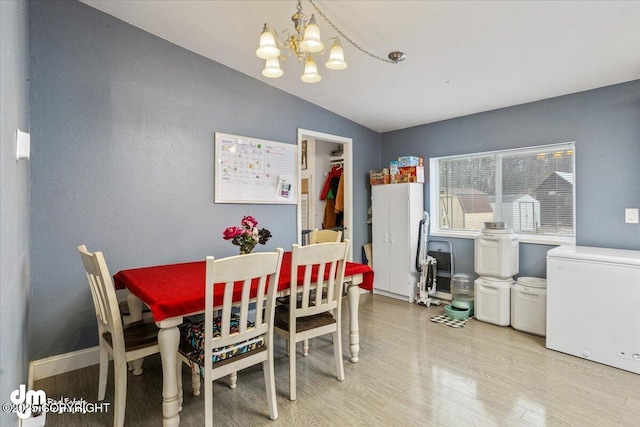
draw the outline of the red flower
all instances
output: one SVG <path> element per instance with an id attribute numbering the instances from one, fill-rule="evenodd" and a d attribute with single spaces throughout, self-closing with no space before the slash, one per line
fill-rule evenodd
<path id="1" fill-rule="evenodd" d="M 242 226 L 248 229 L 252 229 L 258 226 L 258 222 L 254 217 L 250 216 L 246 216 L 242 218 L 241 224 Z"/>
<path id="2" fill-rule="evenodd" d="M 242 228 L 236 226 L 232 226 L 225 229 L 223 233 L 223 238 L 226 240 L 230 240 L 238 236 L 243 234 L 245 230 Z"/>

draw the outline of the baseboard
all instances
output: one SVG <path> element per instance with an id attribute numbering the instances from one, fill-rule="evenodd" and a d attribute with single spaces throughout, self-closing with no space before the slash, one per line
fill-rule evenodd
<path id="1" fill-rule="evenodd" d="M 34 361 L 30 362 L 29 375 L 30 388 L 32 390 L 33 382 L 45 378 L 61 374 L 93 365 L 99 364 L 99 346 L 93 347 Z"/>
<path id="2" fill-rule="evenodd" d="M 373 291 L 374 294 L 378 294 L 383 296 L 392 298 L 411 303 L 412 301 L 413 303 L 413 298 L 406 295 L 402 295 L 387 291 L 379 289 L 374 288 Z"/>

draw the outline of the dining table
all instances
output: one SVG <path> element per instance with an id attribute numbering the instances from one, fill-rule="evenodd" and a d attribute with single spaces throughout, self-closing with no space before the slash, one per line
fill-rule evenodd
<path id="1" fill-rule="evenodd" d="M 121 270 L 113 276 L 115 289 L 129 289 L 127 300 L 131 314 L 131 321 L 141 320 L 143 304 L 148 306 L 159 329 L 158 337 L 163 375 L 162 405 L 163 415 L 163 427 L 177 427 L 180 422 L 179 414 L 182 398 L 178 383 L 179 367 L 178 349 L 180 334 L 178 327 L 186 316 L 203 313 L 205 308 L 205 289 L 206 263 L 204 259 L 200 261 L 153 266 Z M 372 291 L 374 272 L 368 265 L 350 262 L 346 262 L 344 282 L 349 308 L 349 341 L 350 361 L 357 364 L 359 357 L 359 333 L 358 308 L 361 289 Z M 278 296 L 289 295 L 291 287 L 291 252 L 287 251 L 283 255 L 277 291 Z M 214 306 L 223 296 L 214 296 Z"/>

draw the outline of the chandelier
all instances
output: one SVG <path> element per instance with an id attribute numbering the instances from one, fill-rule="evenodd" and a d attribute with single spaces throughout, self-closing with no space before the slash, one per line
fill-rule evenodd
<path id="1" fill-rule="evenodd" d="M 313 13 L 309 19 L 302 11 L 301 1 L 298 0 L 297 11 L 291 16 L 296 32 L 291 36 L 286 28 L 283 33 L 286 37 L 284 42 L 280 41 L 276 32 L 266 22 L 260 37 L 259 48 L 255 51 L 258 57 L 266 60 L 266 65 L 262 73 L 267 78 L 277 78 L 283 75 L 284 71 L 280 68 L 279 60 L 285 60 L 293 53 L 300 63 L 304 62 L 305 66 L 301 80 L 308 83 L 318 83 L 321 79 L 313 54 L 321 55 L 326 52 L 326 46 L 321 40 L 319 26 Z M 324 66 L 332 70 L 342 70 L 348 67 L 344 59 L 344 53 L 338 37 L 331 37 L 325 44 L 332 43 L 328 59 Z M 391 52 L 386 60 L 370 53 L 356 44 L 334 25 L 315 4 L 312 0 L 308 1 L 322 17 L 345 39 L 359 50 L 376 59 L 394 64 L 405 59 L 405 54 L 401 52 Z M 287 52 L 282 54 L 281 49 Z"/>

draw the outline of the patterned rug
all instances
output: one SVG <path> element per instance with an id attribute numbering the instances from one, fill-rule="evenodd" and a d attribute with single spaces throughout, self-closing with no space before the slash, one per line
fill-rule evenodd
<path id="1" fill-rule="evenodd" d="M 471 317 L 464 320 L 456 320 L 448 318 L 446 315 L 439 315 L 437 316 L 431 317 L 430 321 L 434 322 L 444 324 L 451 327 L 458 328 L 464 327 L 466 324 L 471 318 Z"/>

